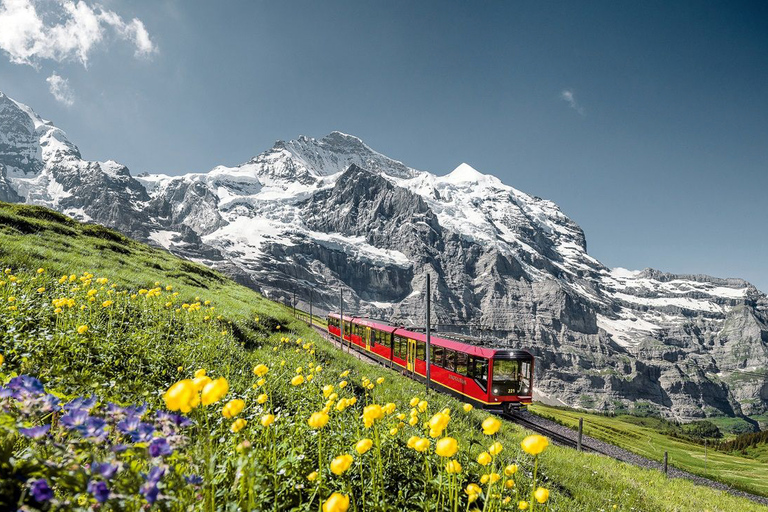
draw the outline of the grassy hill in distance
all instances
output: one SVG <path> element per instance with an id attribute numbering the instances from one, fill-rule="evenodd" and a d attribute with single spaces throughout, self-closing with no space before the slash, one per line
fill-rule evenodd
<path id="1" fill-rule="evenodd" d="M 671 465 L 685 471 L 712 479 L 755 494 L 768 495 L 768 486 L 766 464 L 767 460 L 760 457 L 746 457 L 742 454 L 724 453 L 715 449 L 715 445 L 720 440 L 710 440 L 707 448 L 702 442 L 696 442 L 678 435 L 672 435 L 666 422 L 657 418 L 645 418 L 627 415 L 609 416 L 561 407 L 535 404 L 529 408 L 534 413 L 574 429 L 578 428 L 579 417 L 584 418 L 583 432 L 587 435 L 659 462 L 663 460 L 664 451 L 668 452 Z"/>
<path id="2" fill-rule="evenodd" d="M 697 511 L 768 510 L 750 501 L 598 456 L 549 445 L 536 460 L 519 447 L 527 432 L 505 421 L 493 436 L 483 435 L 481 424 L 488 415 L 478 410 L 464 411 L 460 402 L 440 394 L 425 394 L 423 386 L 384 368 L 372 366 L 334 348 L 281 306 L 209 269 L 133 241 L 100 226 L 81 224 L 45 208 L 0 203 L 0 285 L 0 380 L 6 387 L 0 398 L 0 508 L 86 510 L 102 502 L 117 509 L 225 510 L 318 510 L 323 502 L 335 500 L 327 510 L 344 510 L 345 496 L 350 510 L 455 510 L 486 509 L 517 510 L 519 501 L 531 502 L 535 510 L 568 511 Z M 456 439 L 459 450 L 450 457 L 461 465 L 460 473 L 447 473 L 445 459 L 433 453 L 437 439 L 449 436 Z M 447 427 L 434 439 L 422 425 L 446 409 Z M 504 447 L 487 467 L 475 461 L 496 440 Z M 535 470 L 538 485 L 551 493 L 543 505 L 530 498 Z M 469 507 L 468 484 L 480 484 L 482 492 Z M 430 441 L 425 453 L 408 446 L 414 437 Z M 166 405 L 183 408 L 180 416 L 165 415 Z M 360 439 L 371 439 L 371 450 L 355 449 Z M 36 377 L 52 395 L 45 395 L 35 381 L 18 375 Z M 496 473 L 499 481 L 482 483 L 482 475 Z M 185 382 L 168 396 L 164 393 L 177 381 Z M 413 397 L 426 401 L 414 409 L 409 404 Z M 363 407 L 374 404 L 384 406 L 381 412 Z M 202 405 L 195 390 L 202 383 Z M 198 374 L 204 368 L 211 383 Z M 368 429 L 360 416 L 370 419 Z"/>

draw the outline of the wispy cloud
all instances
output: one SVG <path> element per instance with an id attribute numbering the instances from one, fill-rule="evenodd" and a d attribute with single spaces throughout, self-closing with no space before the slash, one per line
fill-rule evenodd
<path id="1" fill-rule="evenodd" d="M 46 81 L 49 85 L 49 90 L 56 100 L 68 107 L 74 105 L 74 94 L 69 85 L 68 79 L 63 78 L 54 72 L 53 74 L 46 79 Z"/>
<path id="2" fill-rule="evenodd" d="M 585 115 L 585 109 L 578 103 L 572 90 L 566 89 L 561 91 L 560 98 L 568 103 L 571 108 L 581 115 Z"/>
<path id="3" fill-rule="evenodd" d="M 137 17 L 126 23 L 115 11 L 106 10 L 97 5 L 93 7 L 82 1 L 61 0 L 44 2 L 46 9 L 42 14 L 38 12 L 37 5 L 43 4 L 42 0 L 0 0 L 0 47 L 9 57 L 11 62 L 38 67 L 41 60 L 52 60 L 58 62 L 69 60 L 79 61 L 82 65 L 87 67 L 89 55 L 94 48 L 105 43 L 110 33 L 133 44 L 136 57 L 148 56 L 157 50 L 142 22 Z"/>

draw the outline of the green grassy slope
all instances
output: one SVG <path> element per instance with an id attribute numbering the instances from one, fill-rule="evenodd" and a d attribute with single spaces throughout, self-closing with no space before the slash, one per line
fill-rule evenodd
<path id="1" fill-rule="evenodd" d="M 162 492 L 174 497 L 173 510 L 293 509 L 314 511 L 331 492 L 353 490 L 357 510 L 449 509 L 438 505 L 440 482 L 425 476 L 427 469 L 437 475 L 444 462 L 433 455 L 426 457 L 404 446 L 410 435 L 426 435 L 419 425 L 446 406 L 453 411 L 447 432 L 459 441 L 462 488 L 488 471 L 474 460 L 491 441 L 479 428 L 486 415 L 479 411 L 463 412 L 459 401 L 437 394 L 425 395 L 423 387 L 397 373 L 369 365 L 338 351 L 290 315 L 290 311 L 210 270 L 130 240 L 102 227 L 82 225 L 46 209 L 0 203 L 0 269 L 8 267 L 17 280 L 0 286 L 0 351 L 5 357 L 0 382 L 21 373 L 39 377 L 48 388 L 64 396 L 96 394 L 101 399 L 128 404 L 146 401 L 153 408 L 163 408 L 162 393 L 176 380 L 189 377 L 196 368 L 206 368 L 212 377 L 227 377 L 230 391 L 227 398 L 243 398 L 248 425 L 236 435 L 229 431 L 233 421 L 220 416 L 220 403 L 188 413 L 198 423 L 189 432 L 190 444 L 167 459 L 171 473 L 201 473 L 206 481 L 195 492 L 168 486 Z M 541 483 L 552 492 L 549 502 L 535 510 L 580 511 L 609 510 L 667 510 L 686 511 L 765 510 L 752 502 L 605 458 L 551 446 L 541 456 L 538 470 Z M 384 465 L 378 470 L 376 449 L 359 457 L 352 447 L 360 437 L 376 437 L 359 419 L 365 401 L 396 404 L 397 413 L 408 414 L 413 395 L 430 401 L 417 426 L 401 425 L 394 434 L 388 431 L 399 424 L 393 413 L 376 424 Z M 495 438 L 505 446 L 498 464 L 518 463 L 517 487 L 525 491 L 533 473 L 533 459 L 521 451 L 520 442 L 527 433 L 506 422 Z M 332 407 L 330 421 L 321 437 L 307 426 L 307 418 L 326 403 L 322 388 L 333 384 L 341 399 L 355 396 L 359 403 L 338 414 Z M 95 503 L 92 497 L 71 490 L 76 483 L 60 480 L 55 492 L 72 497 L 65 509 L 86 509 Z M 14 464 L 6 455 L 12 449 L 20 459 L 35 447 L 0 431 L 6 456 L 0 476 Z M 341 478 L 326 469 L 332 458 L 347 451 L 360 462 Z M 135 457 L 124 465 L 144 473 L 154 461 Z M 270 368 L 260 388 L 251 369 L 262 362 Z M 295 387 L 288 382 L 300 369 L 314 380 Z M 360 382 L 364 376 L 386 380 L 367 393 Z M 69 297 L 76 302 L 56 314 L 52 300 Z M 141 499 L 126 498 L 120 505 L 126 510 L 141 510 Z M 264 429 L 258 421 L 268 411 L 278 416 L 274 425 Z M 318 458 L 324 471 L 315 483 L 305 477 L 318 467 Z M 0 493 L 15 486 L 17 482 L 0 478 Z M 107 456 L 96 449 L 84 449 L 83 458 Z M 148 299 L 139 291 L 155 289 L 159 282 L 158 296 Z M 256 397 L 266 389 L 270 400 L 259 406 Z M 83 271 L 94 274 L 93 283 L 81 284 Z M 347 388 L 338 385 L 343 371 L 349 371 Z M 117 484 L 129 489 L 133 481 L 127 476 Z M 199 311 L 190 312 L 182 304 L 201 304 Z M 460 492 L 461 510 L 467 510 L 465 493 Z M 90 289 L 97 290 L 93 302 L 87 302 Z M 109 280 L 103 286 L 94 281 L 100 276 Z M 516 509 L 515 500 L 501 509 Z M 88 325 L 86 333 L 77 333 L 81 325 Z M 307 372 L 318 364 L 322 371 Z M 514 490 L 499 493 L 515 497 Z"/>
<path id="2" fill-rule="evenodd" d="M 596 438 L 616 445 L 638 454 L 657 461 L 661 461 L 666 450 L 669 454 L 670 464 L 686 471 L 720 481 L 732 486 L 754 493 L 768 496 L 768 467 L 759 459 L 742 457 L 720 452 L 709 446 L 705 454 L 705 447 L 687 440 L 668 436 L 655 429 L 652 421 L 644 422 L 642 418 L 617 416 L 613 417 L 587 413 L 582 411 L 536 404 L 531 407 L 531 411 L 570 427 L 576 429 L 580 417 L 584 417 L 584 433 Z"/>

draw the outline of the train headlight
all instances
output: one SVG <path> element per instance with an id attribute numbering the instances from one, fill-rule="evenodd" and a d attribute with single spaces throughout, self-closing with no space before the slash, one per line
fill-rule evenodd
<path id="1" fill-rule="evenodd" d="M 493 391 L 494 394 L 498 395 L 499 393 L 499 392 L 498 388 L 494 388 Z"/>

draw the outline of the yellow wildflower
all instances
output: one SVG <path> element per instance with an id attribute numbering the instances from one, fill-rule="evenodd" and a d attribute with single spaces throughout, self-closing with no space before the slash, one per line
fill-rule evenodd
<path id="1" fill-rule="evenodd" d="M 232 418 L 237 416 L 243 410 L 245 403 L 242 399 L 233 399 L 224 406 L 222 410 L 222 415 L 226 418 Z"/>
<path id="2" fill-rule="evenodd" d="M 323 504 L 322 508 L 322 512 L 346 512 L 349 507 L 349 497 L 338 492 L 334 492 Z"/>
<path id="3" fill-rule="evenodd" d="M 455 455 L 458 450 L 458 445 L 456 439 L 450 437 L 446 437 L 437 441 L 435 448 L 435 452 L 438 456 L 445 457 L 451 457 Z"/>
<path id="4" fill-rule="evenodd" d="M 371 449 L 373 443 L 371 439 L 366 438 L 361 440 L 356 443 L 355 449 L 361 456 Z"/>
<path id="5" fill-rule="evenodd" d="M 173 411 L 189 412 L 193 408 L 197 394 L 192 380 L 186 379 L 174 384 L 167 390 L 163 397 L 167 408 Z"/>
<path id="6" fill-rule="evenodd" d="M 460 463 L 456 460 L 450 460 L 446 465 L 445 469 L 447 473 L 452 474 L 457 474 L 461 472 L 462 471 L 462 467 Z"/>
<path id="7" fill-rule="evenodd" d="M 343 474 L 344 472 L 348 470 L 354 460 L 352 456 L 348 454 L 344 454 L 337 457 L 333 459 L 330 465 L 331 470 L 334 474 L 339 475 Z"/>
<path id="8" fill-rule="evenodd" d="M 482 452 L 476 459 L 478 463 L 484 466 L 488 465 L 492 460 L 492 458 L 490 454 L 486 452 Z"/>
<path id="9" fill-rule="evenodd" d="M 309 426 L 315 429 L 319 429 L 325 427 L 329 420 L 329 415 L 323 412 L 315 412 L 309 417 L 308 422 Z"/>
<path id="10" fill-rule="evenodd" d="M 521 443 L 521 446 L 524 451 L 529 454 L 534 456 L 539 454 L 544 451 L 548 445 L 548 439 L 545 437 L 537 434 L 526 437 Z"/>
<path id="11" fill-rule="evenodd" d="M 236 433 L 243 429 L 246 426 L 247 422 L 244 418 L 240 418 L 236 420 L 235 420 L 231 426 L 230 429 L 233 433 Z"/>
<path id="12" fill-rule="evenodd" d="M 225 378 L 221 377 L 214 380 L 205 385 L 202 391 L 201 398 L 202 396 L 202 405 L 208 405 L 217 402 L 223 398 L 227 393 L 229 389 L 229 384 Z"/>
<path id="13" fill-rule="evenodd" d="M 430 443 L 429 439 L 424 438 L 420 438 L 419 440 L 415 442 L 413 447 L 416 451 L 421 452 L 425 452 L 429 449 Z"/>
<path id="14" fill-rule="evenodd" d="M 194 386 L 197 391 L 201 391 L 208 383 L 212 382 L 211 378 L 205 375 L 197 377 L 196 376 L 193 380 Z"/>
<path id="15" fill-rule="evenodd" d="M 501 421 L 494 417 L 488 416 L 482 423 L 482 427 L 484 435 L 491 435 L 495 434 L 499 430 L 501 426 Z"/>

